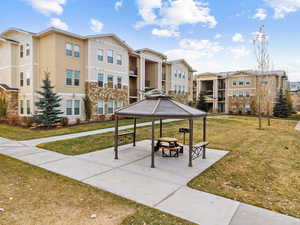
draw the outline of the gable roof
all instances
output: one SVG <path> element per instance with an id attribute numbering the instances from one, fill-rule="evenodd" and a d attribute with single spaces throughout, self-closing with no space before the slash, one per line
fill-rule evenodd
<path id="1" fill-rule="evenodd" d="M 14 88 L 12 88 L 5 84 L 0 83 L 0 88 L 1 88 L 7 91 L 17 91 L 20 89 Z"/>
<path id="2" fill-rule="evenodd" d="M 19 42 L 14 40 L 3 37 L 0 36 L 0 43 L 1 41 L 4 42 L 8 42 L 14 44 L 18 44 Z"/>
<path id="3" fill-rule="evenodd" d="M 139 49 L 135 51 L 139 53 L 144 52 L 149 52 L 159 56 L 163 58 L 163 59 L 167 59 L 167 56 L 162 53 L 159 52 L 149 48 L 141 48 L 143 49 Z"/>
<path id="4" fill-rule="evenodd" d="M 185 59 L 179 59 L 177 60 L 168 61 L 167 63 L 172 63 L 170 64 L 174 63 L 181 62 L 185 64 L 189 69 L 191 72 L 195 72 L 197 71 L 193 69 L 190 65 L 190 63 L 189 65 Z"/>

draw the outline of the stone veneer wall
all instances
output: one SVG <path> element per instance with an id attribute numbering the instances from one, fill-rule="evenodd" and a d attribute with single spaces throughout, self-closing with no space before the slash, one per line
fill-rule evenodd
<path id="1" fill-rule="evenodd" d="M 18 92 L 16 91 L 6 91 L 1 88 L 0 89 L 0 98 L 4 98 L 6 100 L 7 106 L 7 115 L 12 116 L 18 116 L 19 112 L 18 103 Z"/>
<path id="2" fill-rule="evenodd" d="M 189 103 L 188 98 L 188 94 L 182 94 L 176 93 L 173 91 L 169 91 L 169 94 L 172 98 L 173 96 L 173 99 L 180 102 L 184 104 L 188 104 Z"/>
<path id="3" fill-rule="evenodd" d="M 121 89 L 117 89 L 117 85 L 116 84 L 114 88 L 108 88 L 106 83 L 105 85 L 104 83 L 104 88 L 99 88 L 97 82 L 86 82 L 86 95 L 90 98 L 92 106 L 92 114 L 91 119 L 94 120 L 103 120 L 110 119 L 112 115 L 98 115 L 97 112 L 97 106 L 98 102 L 102 100 L 102 101 L 107 102 L 112 100 L 113 101 L 118 101 L 123 102 L 123 106 L 124 106 L 128 105 L 129 101 L 129 99 L 128 86 L 122 86 L 122 88 Z M 105 112 L 107 112 L 107 104 L 104 105 L 105 108 Z"/>

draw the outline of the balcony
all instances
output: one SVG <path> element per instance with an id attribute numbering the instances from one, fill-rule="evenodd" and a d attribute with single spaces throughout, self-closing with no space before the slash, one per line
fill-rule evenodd
<path id="1" fill-rule="evenodd" d="M 132 97 L 137 97 L 138 95 L 138 90 L 136 89 L 130 89 L 129 92 L 129 96 Z"/>
<path id="2" fill-rule="evenodd" d="M 135 68 L 130 68 L 129 72 L 129 76 L 136 77 L 137 77 L 137 69 Z"/>

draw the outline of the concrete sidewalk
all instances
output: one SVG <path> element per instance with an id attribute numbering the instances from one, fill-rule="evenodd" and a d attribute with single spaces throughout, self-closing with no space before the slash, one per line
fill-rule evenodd
<path id="1" fill-rule="evenodd" d="M 177 158 L 162 158 L 159 152 L 156 153 L 155 161 L 156 165 L 155 169 L 150 169 L 150 140 L 138 142 L 136 148 L 129 145 L 121 146 L 119 153 L 120 160 L 113 160 L 114 149 L 110 148 L 103 150 L 76 156 L 68 156 L 30 146 L 27 146 L 23 143 L 0 139 L 0 154 L 7 155 L 56 173 L 82 182 L 118 195 L 126 198 L 202 225 L 300 225 L 300 219 L 287 216 L 211 194 L 195 190 L 186 186 L 187 182 L 211 166 L 226 155 L 229 152 L 210 149 L 207 152 L 207 159 L 197 159 L 193 161 L 193 168 L 188 167 L 188 158 L 187 149 L 185 149 L 184 154 Z"/>
<path id="2" fill-rule="evenodd" d="M 76 133 L 64 135 L 48 137 L 46 138 L 35 139 L 23 141 L 19 141 L 19 143 L 21 143 L 27 146 L 34 146 L 38 145 L 42 143 L 57 141 L 68 139 L 76 138 L 86 136 L 92 135 L 105 133 L 114 131 L 114 127 L 110 127 L 112 128 L 107 128 L 90 131 Z M 137 126 L 138 127 L 150 126 L 153 123 L 149 122 L 144 122 L 146 123 L 138 123 Z M 133 125 L 127 125 L 125 126 L 121 126 L 120 125 L 119 130 L 124 130 L 133 128 Z M 167 119 L 162 121 L 164 122 L 162 123 L 168 123 L 176 121 L 180 121 L 180 119 Z M 160 122 L 158 121 L 154 122 L 157 124 Z"/>

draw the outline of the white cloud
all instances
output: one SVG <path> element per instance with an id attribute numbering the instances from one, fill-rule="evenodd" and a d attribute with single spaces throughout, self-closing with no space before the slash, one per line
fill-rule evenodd
<path id="1" fill-rule="evenodd" d="M 51 16 L 49 15 L 54 14 L 61 15 L 63 12 L 63 5 L 65 5 L 67 1 L 68 0 L 24 0 L 27 2 L 36 10 L 41 13 L 47 16 Z"/>
<path id="2" fill-rule="evenodd" d="M 246 46 L 242 45 L 237 47 L 232 47 L 229 49 L 231 54 L 235 57 L 233 58 L 238 58 L 250 55 L 251 52 L 250 51 Z"/>
<path id="3" fill-rule="evenodd" d="M 211 28 L 215 27 L 217 23 L 215 17 L 210 14 L 210 8 L 208 8 L 206 4 L 199 1 L 193 0 L 175 0 L 171 1 L 155 0 L 137 0 L 138 5 L 139 9 L 139 13 L 143 20 L 136 24 L 136 29 L 148 25 L 158 25 L 162 27 L 172 27 L 173 29 L 177 28 L 181 25 L 186 24 L 196 24 L 201 23 Z"/>
<path id="4" fill-rule="evenodd" d="M 214 37 L 215 40 L 222 38 L 223 35 L 221 34 L 216 34 Z"/>
<path id="5" fill-rule="evenodd" d="M 180 35 L 180 33 L 176 31 L 165 29 L 159 29 L 155 28 L 152 30 L 152 34 L 157 36 L 164 37 L 179 37 Z"/>
<path id="6" fill-rule="evenodd" d="M 279 19 L 281 19 L 285 17 L 286 15 L 287 14 L 295 12 L 299 10 L 300 8 L 300 0 L 265 0 L 265 1 L 270 7 L 274 9 L 274 18 Z"/>
<path id="7" fill-rule="evenodd" d="M 67 24 L 59 19 L 60 18 L 51 18 L 51 20 L 50 25 L 57 28 L 64 30 L 68 30 L 69 29 Z"/>
<path id="8" fill-rule="evenodd" d="M 180 48 L 182 49 L 198 51 L 198 54 L 206 56 L 211 56 L 220 51 L 223 50 L 223 46 L 222 46 L 217 42 L 213 42 L 209 40 L 204 40 L 186 39 L 182 39 L 179 43 Z"/>
<path id="9" fill-rule="evenodd" d="M 239 33 L 235 33 L 232 38 L 232 41 L 235 42 L 244 42 L 244 40 L 243 35 Z"/>
<path id="10" fill-rule="evenodd" d="M 102 31 L 104 24 L 100 21 L 96 19 L 92 19 L 94 18 L 90 19 L 90 28 L 93 32 L 98 33 Z"/>
<path id="11" fill-rule="evenodd" d="M 123 5 L 123 0 L 119 0 L 115 2 L 115 6 L 114 7 L 117 12 Z"/>
<path id="12" fill-rule="evenodd" d="M 259 9 L 256 9 L 256 13 L 253 17 L 253 19 L 265 20 L 267 18 L 267 14 L 265 9 L 261 8 L 257 8 Z"/>

